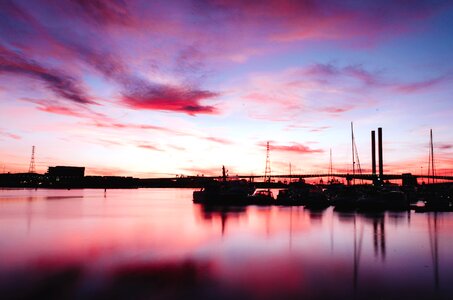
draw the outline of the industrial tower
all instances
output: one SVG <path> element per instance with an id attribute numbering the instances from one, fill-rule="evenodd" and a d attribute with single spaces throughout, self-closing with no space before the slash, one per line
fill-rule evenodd
<path id="1" fill-rule="evenodd" d="M 269 154 L 270 150 L 269 142 L 267 142 L 266 153 L 266 161 L 265 172 L 264 181 L 266 182 L 270 182 L 271 169 L 270 166 L 270 158 Z"/>
<path id="2" fill-rule="evenodd" d="M 35 168 L 35 146 L 32 146 L 32 151 L 31 158 L 29 166 L 29 170 L 28 173 L 36 173 Z"/>

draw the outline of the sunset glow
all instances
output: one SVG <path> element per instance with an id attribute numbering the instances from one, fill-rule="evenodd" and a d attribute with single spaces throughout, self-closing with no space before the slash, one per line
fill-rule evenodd
<path id="1" fill-rule="evenodd" d="M 36 172 L 44 173 L 48 166 L 61 165 L 86 166 L 86 175 L 114 175 L 142 177 L 164 177 L 178 175 L 219 175 L 224 164 L 232 174 L 264 174 L 266 142 L 270 142 L 271 173 L 288 173 L 290 162 L 293 173 L 322 172 L 328 169 L 331 148 L 334 170 L 347 171 L 350 167 L 351 155 L 350 122 L 354 122 L 356 141 L 363 170 L 371 170 L 370 131 L 383 127 L 385 172 L 427 173 L 429 130 L 433 129 L 437 174 L 451 174 L 453 167 L 453 60 L 453 6 L 451 1 L 186 1 L 109 1 L 105 0 L 23 1 L 0 1 L 0 172 L 27 172 L 32 145 L 36 145 Z"/>

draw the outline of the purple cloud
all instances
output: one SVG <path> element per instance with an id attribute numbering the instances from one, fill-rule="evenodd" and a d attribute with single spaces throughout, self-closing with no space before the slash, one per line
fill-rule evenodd
<path id="1" fill-rule="evenodd" d="M 64 99 L 81 104 L 95 104 L 95 102 L 87 96 L 80 83 L 74 78 L 59 71 L 47 68 L 32 60 L 25 58 L 22 54 L 14 52 L 0 46 L 0 73 L 5 73 L 26 76 L 41 81 L 52 91 L 58 96 Z"/>

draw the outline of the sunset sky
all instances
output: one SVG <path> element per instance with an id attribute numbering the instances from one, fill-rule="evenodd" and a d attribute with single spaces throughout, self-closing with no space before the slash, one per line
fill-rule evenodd
<path id="1" fill-rule="evenodd" d="M 385 172 L 427 173 L 428 160 L 429 130 L 433 129 L 436 164 L 440 174 L 451 173 L 453 163 L 453 1 L 304 1 L 178 1 L 74 0 L 8 1 L 0 1 L 0 172 L 27 172 L 32 146 L 36 146 L 36 172 L 44 173 L 48 166 L 61 165 L 85 166 L 87 175 L 119 175 L 150 177 L 205 174 L 219 175 L 223 164 L 233 174 L 264 174 L 267 140 L 271 146 L 270 156 L 272 173 L 288 173 L 290 162 L 294 173 L 327 171 L 331 148 L 334 169 L 340 171 L 350 169 L 351 153 L 350 122 L 354 122 L 356 140 L 363 171 L 370 171 L 370 131 L 383 127 Z"/>

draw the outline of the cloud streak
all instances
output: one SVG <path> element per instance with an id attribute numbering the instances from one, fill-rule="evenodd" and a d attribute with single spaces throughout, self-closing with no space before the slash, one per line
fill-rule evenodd
<path id="1" fill-rule="evenodd" d="M 314 149 L 302 144 L 297 143 L 293 143 L 286 145 L 271 143 L 270 144 L 270 150 L 272 151 L 285 152 L 290 152 L 300 154 L 311 154 L 322 153 L 325 151 L 321 149 Z M 261 147 L 266 147 L 268 143 L 259 143 L 260 148 Z"/>
<path id="2" fill-rule="evenodd" d="M 397 91 L 403 93 L 411 93 L 422 92 L 428 90 L 449 80 L 451 80 L 451 77 L 447 76 L 440 76 L 433 78 L 429 79 L 410 83 L 403 83 L 395 85 L 394 88 Z"/>
<path id="3" fill-rule="evenodd" d="M 16 134 L 5 131 L 1 129 L 0 130 L 0 137 L 4 137 L 17 140 L 21 139 L 21 136 L 20 136 Z"/>
<path id="4" fill-rule="evenodd" d="M 163 151 L 157 147 L 153 145 L 147 144 L 138 144 L 137 147 L 148 150 L 157 151 Z"/>
<path id="5" fill-rule="evenodd" d="M 6 73 L 24 76 L 39 80 L 47 86 L 57 96 L 69 101 L 81 104 L 95 104 L 95 102 L 87 96 L 80 83 L 75 78 L 61 72 L 47 68 L 32 60 L 28 59 L 21 54 L 14 52 L 0 46 L 0 73 Z"/>

